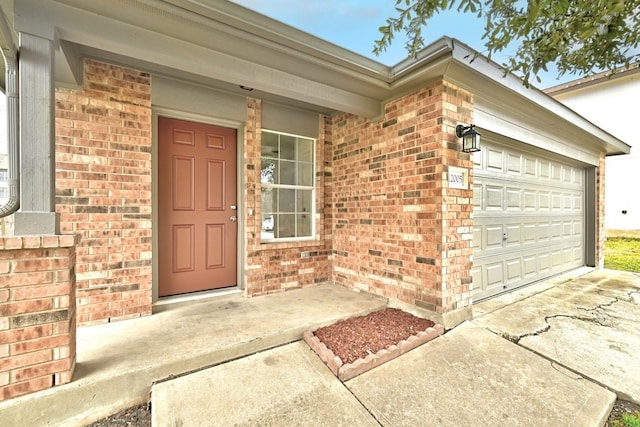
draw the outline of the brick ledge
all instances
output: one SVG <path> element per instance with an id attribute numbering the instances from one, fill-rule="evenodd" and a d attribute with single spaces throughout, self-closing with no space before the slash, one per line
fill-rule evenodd
<path id="1" fill-rule="evenodd" d="M 64 235 L 36 235 L 14 236 L 0 236 L 0 250 L 17 250 L 30 249 L 53 248 L 67 248 L 77 246 L 81 240 L 81 234 L 66 234 Z"/>

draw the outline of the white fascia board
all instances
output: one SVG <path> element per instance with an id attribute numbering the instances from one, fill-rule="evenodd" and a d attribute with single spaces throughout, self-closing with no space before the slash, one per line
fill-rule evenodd
<path id="1" fill-rule="evenodd" d="M 501 67 L 482 56 L 477 56 L 477 52 L 458 41 L 454 39 L 453 59 L 458 63 L 463 65 L 468 69 L 495 83 L 507 89 L 513 94 L 523 100 L 523 108 L 531 108 L 542 109 L 563 120 L 556 125 L 566 127 L 575 131 L 582 130 L 586 132 L 603 145 L 603 150 L 608 154 L 629 154 L 630 146 L 587 120 L 547 94 L 536 88 L 524 86 L 521 79 L 511 74 L 505 75 Z M 467 84 L 473 86 L 473 77 L 469 76 Z M 470 58 L 476 59 L 470 62 Z"/>
<path id="2" fill-rule="evenodd" d="M 572 144 L 550 135 L 541 128 L 536 128 L 507 120 L 501 115 L 496 115 L 490 111 L 477 108 L 474 111 L 474 123 L 478 128 L 481 134 L 486 130 L 494 134 L 503 136 L 532 146 L 541 149 L 570 158 L 582 163 L 594 166 L 598 166 L 599 162 L 598 150 L 589 151 L 587 147 L 583 147 L 578 144 Z"/>
<path id="3" fill-rule="evenodd" d="M 222 2 L 215 0 L 163 0 L 165 2 L 199 14 L 209 19 L 228 24 L 234 28 L 240 29 L 261 39 L 266 40 L 289 47 L 298 52 L 302 52 L 337 64 L 343 67 L 351 67 L 359 73 L 365 71 L 378 78 L 383 77 L 388 77 L 389 67 L 381 63 L 300 30 L 296 28 L 272 19 L 230 1 Z"/>
<path id="4" fill-rule="evenodd" d="M 103 51 L 117 53 L 123 58 L 129 57 L 164 69 L 172 69 L 226 83 L 249 86 L 258 90 L 305 102 L 323 107 L 370 117 L 378 115 L 381 110 L 380 101 L 367 96 L 266 66 L 235 56 L 223 53 L 209 48 L 91 13 L 77 8 L 46 2 L 41 5 L 47 9 L 49 20 L 56 23 L 59 38 L 84 46 Z M 145 71 L 154 72 L 153 68 Z"/>

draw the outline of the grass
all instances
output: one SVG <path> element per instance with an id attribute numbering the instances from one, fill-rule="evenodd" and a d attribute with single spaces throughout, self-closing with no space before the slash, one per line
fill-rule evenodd
<path id="1" fill-rule="evenodd" d="M 616 419 L 610 420 L 610 427 L 640 427 L 640 413 L 631 414 L 623 413 L 620 418 Z"/>
<path id="2" fill-rule="evenodd" d="M 604 267 L 608 269 L 636 272 L 640 272 L 640 238 L 618 237 L 608 238 L 605 243 L 605 252 Z"/>

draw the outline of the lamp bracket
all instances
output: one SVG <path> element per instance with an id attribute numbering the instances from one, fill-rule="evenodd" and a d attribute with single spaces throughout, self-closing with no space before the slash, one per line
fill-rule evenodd
<path id="1" fill-rule="evenodd" d="M 457 125 L 455 129 L 456 135 L 459 138 L 463 136 L 464 132 L 474 127 L 474 125 L 466 126 L 460 124 L 458 125 Z"/>

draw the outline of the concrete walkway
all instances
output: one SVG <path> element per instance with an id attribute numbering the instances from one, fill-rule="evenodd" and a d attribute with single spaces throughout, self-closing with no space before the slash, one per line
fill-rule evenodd
<path id="1" fill-rule="evenodd" d="M 640 317 L 640 277 L 636 274 L 597 270 L 576 279 L 558 278 L 474 306 L 475 319 L 404 355 L 344 383 L 339 382 L 300 339 L 304 331 L 385 307 L 384 301 L 335 286 L 325 286 L 248 299 L 236 295 L 213 300 L 174 305 L 149 318 L 79 329 L 77 373 L 72 383 L 0 403 L 2 426 L 83 425 L 126 407 L 148 400 L 150 389 L 154 426 L 241 425 L 433 426 L 558 425 L 601 426 L 606 419 L 617 395 L 639 402 L 640 377 L 640 332 L 632 326 Z"/>
<path id="2" fill-rule="evenodd" d="M 386 307 L 386 302 L 363 293 L 358 293 L 339 286 L 324 285 L 260 297 L 244 298 L 240 294 L 161 307 L 160 312 L 151 316 L 120 322 L 77 329 L 77 365 L 72 382 L 36 393 L 0 402 L 0 427 L 82 426 L 123 409 L 149 400 L 149 395 L 153 382 L 207 367 L 300 340 L 304 331 L 321 327 L 345 318 L 364 314 Z"/>
<path id="3" fill-rule="evenodd" d="M 598 426 L 606 419 L 616 397 L 612 393 L 572 373 L 551 365 L 548 361 L 467 321 L 449 333 L 342 384 L 320 361 L 304 342 L 299 342 L 224 364 L 180 378 L 154 385 L 152 392 L 152 420 L 154 426 L 465 426 Z"/>
<path id="4" fill-rule="evenodd" d="M 450 426 L 470 425 L 481 426 L 511 425 L 520 426 L 602 426 L 617 397 L 610 389 L 637 402 L 635 391 L 640 384 L 638 332 L 630 323 L 640 318 L 640 278 L 635 274 L 601 270 L 581 276 L 575 274 L 559 277 L 477 305 L 477 317 L 443 336 L 343 384 L 324 367 L 304 343 L 295 343 L 155 385 L 152 390 L 153 422 L 155 426 L 198 425 L 322 426 L 327 425 L 348 426 L 413 426 L 417 425 Z M 553 323 L 564 319 L 569 324 Z"/>

